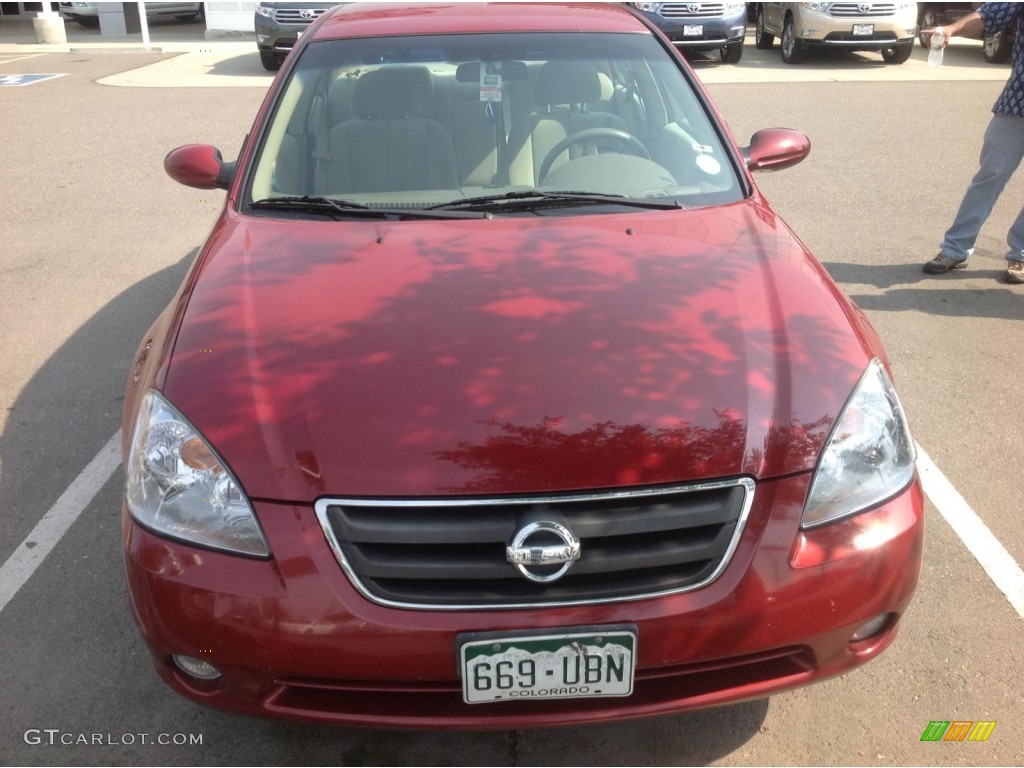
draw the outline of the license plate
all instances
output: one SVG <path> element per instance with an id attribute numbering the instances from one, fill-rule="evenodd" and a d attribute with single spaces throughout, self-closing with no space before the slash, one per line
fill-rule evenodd
<path id="1" fill-rule="evenodd" d="M 853 27 L 853 36 L 872 36 L 874 33 L 874 24 L 855 24 Z"/>
<path id="2" fill-rule="evenodd" d="M 683 30 L 683 36 L 688 37 L 703 36 L 703 25 L 684 25 Z"/>
<path id="3" fill-rule="evenodd" d="M 469 704 L 502 701 L 535 701 L 543 699 L 622 697 L 632 694 L 637 646 L 635 629 L 623 630 L 618 628 L 603 630 L 594 628 L 587 631 L 513 636 L 471 635 L 460 646 L 464 701 Z"/>

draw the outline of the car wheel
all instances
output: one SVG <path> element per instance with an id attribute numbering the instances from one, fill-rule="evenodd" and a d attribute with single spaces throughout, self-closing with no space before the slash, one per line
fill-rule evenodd
<path id="1" fill-rule="evenodd" d="M 98 16 L 78 16 L 74 18 L 82 27 L 91 28 L 99 27 L 100 23 Z"/>
<path id="2" fill-rule="evenodd" d="M 796 38 L 792 15 L 787 17 L 784 24 L 781 42 L 782 61 L 787 64 L 799 64 L 805 59 L 805 52 Z"/>
<path id="3" fill-rule="evenodd" d="M 983 52 L 984 59 L 990 63 L 1006 63 L 1011 57 L 1013 44 L 1011 39 L 1007 32 L 1003 31 L 984 39 Z"/>
<path id="4" fill-rule="evenodd" d="M 907 61 L 911 56 L 913 49 L 913 41 L 905 44 L 899 44 L 892 48 L 881 50 L 883 60 L 888 64 L 901 64 Z"/>
<path id="5" fill-rule="evenodd" d="M 743 41 L 729 44 L 720 48 L 720 56 L 723 63 L 729 63 L 733 64 L 739 62 L 742 56 L 743 50 Z"/>
<path id="6" fill-rule="evenodd" d="M 934 8 L 929 4 L 925 9 L 920 18 L 919 25 L 920 30 L 934 28 L 938 23 L 938 16 Z M 918 38 L 922 48 L 928 49 L 930 46 L 930 41 L 926 40 L 924 35 L 919 32 Z"/>
<path id="7" fill-rule="evenodd" d="M 757 13 L 756 20 L 755 43 L 757 49 L 764 50 L 770 50 L 774 41 L 774 35 L 769 34 L 764 28 L 763 10 L 759 8 Z"/>
<path id="8" fill-rule="evenodd" d="M 269 71 L 275 71 L 279 70 L 283 62 L 283 58 L 271 51 L 264 51 L 260 50 L 260 56 L 261 62 L 264 68 Z"/>

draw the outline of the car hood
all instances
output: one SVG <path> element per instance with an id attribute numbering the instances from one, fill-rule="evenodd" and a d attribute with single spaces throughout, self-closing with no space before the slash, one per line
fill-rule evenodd
<path id="1" fill-rule="evenodd" d="M 161 390 L 215 448 L 251 497 L 299 502 L 322 496 L 410 496 L 531 493 L 681 482 L 742 475 L 769 477 L 810 470 L 839 411 L 871 356 L 875 338 L 818 264 L 769 208 L 752 200 L 722 207 L 685 211 L 428 221 L 285 221 L 226 212 L 197 264 Z"/>

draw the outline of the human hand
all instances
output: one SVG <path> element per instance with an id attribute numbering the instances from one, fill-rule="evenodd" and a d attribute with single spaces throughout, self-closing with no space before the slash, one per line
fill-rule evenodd
<path id="1" fill-rule="evenodd" d="M 931 48 L 931 39 L 933 34 L 937 28 L 921 29 L 921 35 L 925 42 L 927 47 Z M 950 38 L 953 36 L 947 27 L 943 27 L 944 37 L 941 48 L 945 48 L 949 43 Z"/>

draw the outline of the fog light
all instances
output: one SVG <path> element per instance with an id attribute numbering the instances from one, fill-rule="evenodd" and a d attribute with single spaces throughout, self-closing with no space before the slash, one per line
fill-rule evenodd
<path id="1" fill-rule="evenodd" d="M 208 681 L 216 680 L 221 677 L 221 673 L 214 667 L 206 662 L 196 658 L 184 655 L 173 655 L 172 659 L 176 666 L 191 677 L 201 680 Z"/>
<path id="2" fill-rule="evenodd" d="M 258 34 L 257 36 L 256 34 L 256 39 L 257 43 L 262 44 L 268 39 L 266 35 Z"/>
<path id="3" fill-rule="evenodd" d="M 879 633 L 888 623 L 890 614 L 886 613 L 875 617 L 861 625 L 853 634 L 850 639 L 850 642 L 858 642 L 867 639 Z"/>

